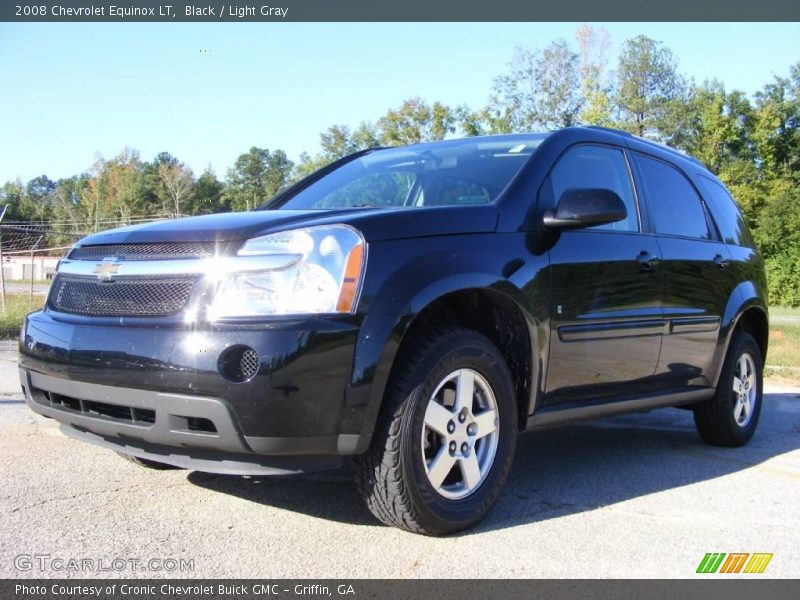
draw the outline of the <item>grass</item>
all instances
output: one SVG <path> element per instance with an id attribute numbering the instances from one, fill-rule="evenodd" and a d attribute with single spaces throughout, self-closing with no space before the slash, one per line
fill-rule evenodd
<path id="1" fill-rule="evenodd" d="M 28 294 L 7 294 L 5 301 L 5 312 L 0 311 L 0 339 L 13 339 L 18 337 L 24 316 L 28 313 L 41 308 L 45 300 L 45 296 L 41 295 L 34 295 L 32 300 Z"/>
<path id="2" fill-rule="evenodd" d="M 776 307 L 770 307 L 770 317 L 778 317 L 779 319 L 782 317 L 800 317 L 800 307 L 782 307 L 778 306 Z"/>
<path id="3" fill-rule="evenodd" d="M 27 284 L 30 285 L 31 282 L 30 279 L 6 279 L 4 283 L 11 284 L 23 285 Z M 35 285 L 49 285 L 53 281 L 50 279 L 35 279 L 34 282 Z"/>
<path id="4" fill-rule="evenodd" d="M 796 380 L 800 380 L 800 309 L 796 308 L 775 307 L 770 309 L 771 322 L 768 353 L 766 361 L 768 374 L 778 375 L 785 378 Z M 780 317 L 797 317 L 796 321 L 792 319 L 783 319 Z"/>

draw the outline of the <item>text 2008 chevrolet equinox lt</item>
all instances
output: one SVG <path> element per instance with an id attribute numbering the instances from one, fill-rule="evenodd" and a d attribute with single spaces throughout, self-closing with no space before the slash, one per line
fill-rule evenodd
<path id="1" fill-rule="evenodd" d="M 327 166 L 274 197 L 263 210 L 164 221 L 94 234 L 80 241 L 60 264 L 45 309 L 27 316 L 21 335 L 20 375 L 29 407 L 62 423 L 65 434 L 118 451 L 151 468 L 174 466 L 216 473 L 271 474 L 334 467 L 350 456 L 355 480 L 371 511 L 383 522 L 420 533 L 443 534 L 473 525 L 491 509 L 510 471 L 518 433 L 551 425 L 662 407 L 691 408 L 700 437 L 712 445 L 739 446 L 751 439 L 759 419 L 768 326 L 763 264 L 734 201 L 717 178 L 692 158 L 621 132 L 596 128 L 570 128 L 553 133 L 473 138 L 356 153 Z"/>

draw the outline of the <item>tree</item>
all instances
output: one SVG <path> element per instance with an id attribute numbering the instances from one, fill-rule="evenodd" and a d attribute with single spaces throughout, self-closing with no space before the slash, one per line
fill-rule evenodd
<path id="1" fill-rule="evenodd" d="M 588 125 L 609 126 L 613 124 L 612 113 L 611 82 L 606 72 L 607 62 L 607 56 L 611 41 L 608 31 L 602 28 L 596 29 L 586 24 L 577 29 L 575 34 L 579 49 L 579 71 L 582 102 L 582 109 L 579 116 L 581 122 Z"/>
<path id="2" fill-rule="evenodd" d="M 101 171 L 98 175 L 102 180 L 104 195 L 101 205 L 101 212 L 96 216 L 116 218 L 127 221 L 133 216 L 145 214 L 149 208 L 146 201 L 148 197 L 148 183 L 145 173 L 145 167 L 137 150 L 125 147 L 119 155 L 103 163 Z"/>
<path id="3" fill-rule="evenodd" d="M 577 124 L 582 102 L 580 92 L 578 56 L 563 39 L 553 42 L 543 50 L 532 50 L 518 46 L 509 65 L 510 73 L 496 79 L 489 106 L 485 115 L 492 130 L 519 132 L 553 129 Z"/>
<path id="4" fill-rule="evenodd" d="M 423 100 L 419 98 L 406 99 L 397 109 L 391 109 L 382 117 L 378 120 L 377 127 L 378 138 L 381 144 L 389 146 L 410 144 L 443 139 L 456 131 L 456 114 L 451 108 L 438 102 L 429 105 Z"/>
<path id="5" fill-rule="evenodd" d="M 207 214 L 231 209 L 226 207 L 222 200 L 224 188 L 223 183 L 218 180 L 214 172 L 208 167 L 197 179 L 191 191 L 189 202 L 190 209 L 191 214 Z"/>
<path id="6" fill-rule="evenodd" d="M 87 185 L 80 191 L 80 200 L 81 212 L 85 215 L 87 227 L 87 230 L 98 231 L 103 206 L 106 193 L 106 183 L 103 174 L 105 163 L 101 156 L 97 156 L 95 162 L 90 171 Z"/>
<path id="7" fill-rule="evenodd" d="M 171 212 L 176 216 L 180 216 L 182 205 L 187 199 L 194 185 L 194 177 L 192 171 L 184 164 L 175 160 L 160 162 L 157 167 L 157 172 L 161 186 L 165 194 L 171 202 Z"/>
<path id="8" fill-rule="evenodd" d="M 649 135 L 653 137 L 660 137 L 665 121 L 674 101 L 680 101 L 684 93 L 685 85 L 683 79 L 677 72 L 677 62 L 672 52 L 661 43 L 646 36 L 639 36 L 625 41 L 620 54 L 617 75 L 617 88 L 616 101 L 620 114 L 622 127 L 640 136 Z"/>
<path id="9" fill-rule="evenodd" d="M 795 182 L 800 182 L 800 63 L 796 63 L 790 70 L 790 76 L 786 78 L 778 77 L 756 94 L 756 108 L 754 132 L 754 143 L 764 170 L 768 176 L 775 177 L 785 176 L 792 177 Z"/>
<path id="10" fill-rule="evenodd" d="M 330 160 L 334 160 L 352 153 L 358 150 L 358 144 L 350 130 L 350 128 L 344 125 L 335 125 L 320 134 L 320 145 L 322 149 L 322 156 Z"/>
<path id="11" fill-rule="evenodd" d="M 294 167 L 294 163 L 289 159 L 283 150 L 275 150 L 268 156 L 264 178 L 264 189 L 267 200 L 283 188 L 287 186 L 291 180 Z"/>
<path id="12" fill-rule="evenodd" d="M 753 112 L 751 104 L 745 95 L 738 91 L 726 92 L 721 82 L 713 81 L 691 88 L 687 101 L 676 106 L 672 113 L 675 123 L 669 143 L 696 157 L 718 175 L 731 163 L 741 158 L 749 161 L 753 160 L 752 146 Z"/>
<path id="13" fill-rule="evenodd" d="M 282 150 L 271 151 L 253 146 L 248 153 L 240 155 L 232 168 L 228 171 L 225 191 L 223 197 L 224 201 L 234 210 L 251 210 L 263 203 L 280 189 L 289 183 L 294 165 Z"/>
<path id="14" fill-rule="evenodd" d="M 5 220 L 25 220 L 26 216 L 22 214 L 21 207 L 25 193 L 25 189 L 21 180 L 17 179 L 16 181 L 7 181 L 0 190 L 0 201 L 4 205 L 8 205 Z"/>
<path id="15" fill-rule="evenodd" d="M 25 188 L 25 192 L 21 200 L 19 208 L 21 213 L 31 220 L 45 221 L 49 219 L 52 211 L 52 198 L 57 185 L 44 174 L 29 181 Z"/>
<path id="16" fill-rule="evenodd" d="M 759 216 L 759 227 L 754 231 L 754 236 L 765 259 L 770 303 L 776 305 L 800 306 L 800 194 L 795 187 L 781 191 L 766 203 Z"/>
<path id="17" fill-rule="evenodd" d="M 55 191 L 53 195 L 53 211 L 52 216 L 54 229 L 59 233 L 53 236 L 53 245 L 60 246 L 69 244 L 75 241 L 76 237 L 89 229 L 86 215 L 81 204 L 81 196 L 88 183 L 88 175 L 77 175 L 69 178 L 62 179 L 57 182 Z"/>

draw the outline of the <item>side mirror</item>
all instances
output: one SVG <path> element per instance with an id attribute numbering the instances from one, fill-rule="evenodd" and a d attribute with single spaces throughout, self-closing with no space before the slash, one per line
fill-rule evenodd
<path id="1" fill-rule="evenodd" d="M 614 191 L 608 189 L 594 188 L 568 188 L 562 195 L 555 209 L 547 210 L 543 217 L 544 226 L 551 229 L 575 229 L 621 221 L 627 218 L 627 210 L 623 201 Z"/>

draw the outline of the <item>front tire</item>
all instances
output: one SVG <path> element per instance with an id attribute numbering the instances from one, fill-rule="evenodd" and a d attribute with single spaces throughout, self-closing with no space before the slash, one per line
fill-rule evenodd
<path id="1" fill-rule="evenodd" d="M 500 494 L 512 464 L 517 432 L 516 406 L 511 376 L 503 358 L 492 342 L 477 332 L 459 328 L 435 328 L 409 342 L 393 371 L 370 449 L 353 461 L 354 479 L 371 512 L 382 522 L 413 532 L 431 535 L 444 535 L 470 527 L 486 515 Z"/>
<path id="2" fill-rule="evenodd" d="M 704 442 L 717 446 L 737 447 L 746 444 L 753 436 L 760 416 L 763 394 L 763 359 L 757 343 L 749 333 L 742 331 L 736 331 L 733 336 L 719 380 L 715 396 L 697 405 L 694 409 L 694 418 L 697 430 Z"/>

